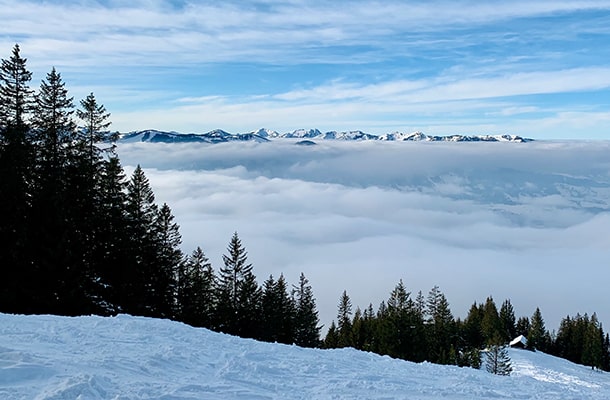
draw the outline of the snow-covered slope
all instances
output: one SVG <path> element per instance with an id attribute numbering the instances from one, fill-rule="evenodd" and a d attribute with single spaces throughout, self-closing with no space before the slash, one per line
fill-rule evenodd
<path id="1" fill-rule="evenodd" d="M 182 134 L 174 131 L 168 132 L 153 130 L 136 131 L 121 135 L 121 141 L 126 143 L 135 142 L 151 142 L 174 143 L 194 142 L 211 143 L 219 143 L 233 141 L 249 141 L 264 142 L 270 139 L 279 139 L 283 138 L 296 139 L 334 140 L 355 141 L 373 140 L 394 141 L 445 141 L 466 142 L 479 141 L 494 142 L 498 141 L 525 142 L 532 140 L 513 135 L 475 135 L 469 136 L 461 135 L 439 136 L 429 136 L 421 132 L 405 133 L 396 132 L 378 136 L 357 130 L 344 132 L 330 131 L 324 133 L 317 129 L 300 129 L 285 133 L 280 133 L 264 128 L 242 134 L 233 134 L 219 129 L 203 134 Z"/>
<path id="2" fill-rule="evenodd" d="M 113 318 L 91 317 L 70 318 L 49 316 L 14 316 L 0 314 L 0 398 L 8 400 L 19 399 L 55 400 L 66 399 L 353 399 L 590 399 L 610 399 L 610 375 L 543 354 L 517 350 L 511 351 L 514 373 L 509 377 L 493 376 L 483 371 L 424 363 L 416 364 L 349 349 L 333 350 L 318 350 L 263 343 L 227 336 L 169 321 L 132 317 L 123 315 Z"/>

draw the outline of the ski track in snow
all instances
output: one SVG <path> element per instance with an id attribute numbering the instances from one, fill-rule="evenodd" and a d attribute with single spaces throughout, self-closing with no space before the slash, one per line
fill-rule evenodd
<path id="1" fill-rule="evenodd" d="M 64 400 L 73 399 L 166 399 L 450 399 L 610 399 L 610 375 L 548 355 L 520 350 L 510 350 L 514 373 L 509 377 L 494 376 L 484 371 L 425 363 L 417 364 L 350 349 L 324 350 L 258 342 L 224 335 L 170 321 L 121 315 L 111 318 L 95 317 L 17 316 L 0 314 L 0 399 Z"/>

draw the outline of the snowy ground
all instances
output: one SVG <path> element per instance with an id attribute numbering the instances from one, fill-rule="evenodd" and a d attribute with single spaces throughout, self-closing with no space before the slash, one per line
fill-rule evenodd
<path id="1" fill-rule="evenodd" d="M 610 375 L 543 354 L 516 350 L 510 352 L 514 371 L 510 377 L 499 377 L 477 370 L 429 364 L 416 364 L 349 349 L 335 350 L 316 350 L 244 340 L 164 320 L 120 316 L 113 318 L 92 317 L 66 318 L 50 316 L 16 316 L 0 314 L 0 399 L 50 400 L 81 399 L 367 399 L 610 399 Z"/>

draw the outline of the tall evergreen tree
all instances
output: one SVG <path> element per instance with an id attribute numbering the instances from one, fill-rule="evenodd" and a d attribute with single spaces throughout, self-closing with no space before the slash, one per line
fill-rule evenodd
<path id="1" fill-rule="evenodd" d="M 24 116 L 30 111 L 33 100 L 33 91 L 28 87 L 32 74 L 26 69 L 26 60 L 20 56 L 19 46 L 15 44 L 12 57 L 8 60 L 2 59 L 0 70 L 0 208 L 4 214 L 0 225 L 0 311 L 9 312 L 33 312 L 32 300 L 37 289 L 28 283 L 35 272 L 29 259 L 32 250 L 28 246 L 31 240 L 29 228 L 32 203 L 34 152 L 31 140 L 28 134 L 29 129 Z"/>
<path id="2" fill-rule="evenodd" d="M 271 275 L 264 283 L 262 295 L 262 321 L 261 334 L 260 338 L 265 341 L 289 344 L 294 343 L 296 310 L 295 303 L 288 293 L 287 284 L 283 275 L 282 274 L 276 282 Z"/>
<path id="3" fill-rule="evenodd" d="M 123 283 L 119 296 L 119 303 L 124 312 L 136 315 L 155 316 L 155 311 L 149 303 L 149 295 L 152 290 L 151 269 L 156 255 L 154 225 L 158 208 L 154 202 L 154 195 L 148 179 L 139 164 L 134 171 L 127 185 L 127 195 L 125 211 L 128 246 L 128 256 L 123 273 Z"/>
<path id="4" fill-rule="evenodd" d="M 183 264 L 178 275 L 178 287 L 177 294 L 179 310 L 179 315 L 178 319 L 193 326 L 199 327 L 212 328 L 214 320 L 214 312 L 216 304 L 215 294 L 216 280 L 212 266 L 209 260 L 200 247 L 199 246 Z"/>
<path id="5" fill-rule="evenodd" d="M 527 339 L 528 339 L 528 347 L 538 350 L 543 351 L 547 351 L 547 343 L 546 339 L 547 333 L 540 309 L 537 307 L 534 313 L 531 318 L 531 325 Z"/>
<path id="6" fill-rule="evenodd" d="M 481 329 L 485 343 L 488 344 L 496 341 L 497 338 L 504 337 L 501 333 L 502 325 L 497 309 L 495 302 L 491 296 L 489 296 L 483 306 L 482 310 Z"/>
<path id="7" fill-rule="evenodd" d="M 502 303 L 499 314 L 500 324 L 500 334 L 504 342 L 514 339 L 517 335 L 516 328 L 516 320 L 513 307 L 509 299 L 507 299 Z"/>
<path id="8" fill-rule="evenodd" d="M 27 59 L 21 57 L 19 44 L 15 44 L 13 48 L 12 55 L 9 59 L 2 59 L 0 70 L 0 126 L 4 127 L 10 125 L 18 129 L 20 135 L 25 135 L 26 130 L 22 128 L 26 125 L 26 115 L 31 111 L 33 104 L 33 90 L 30 89 L 29 84 L 32 78 L 32 73 L 26 68 Z"/>
<path id="9" fill-rule="evenodd" d="M 261 291 L 252 272 L 252 265 L 247 260 L 247 253 L 237 233 L 235 231 L 227 248 L 227 254 L 223 255 L 224 267 L 220 267 L 217 292 L 218 305 L 217 303 L 218 329 L 225 333 L 246 337 L 256 337 L 260 319 L 260 303 Z"/>
<path id="10" fill-rule="evenodd" d="M 93 166 L 99 158 L 100 149 L 96 146 L 98 143 L 117 139 L 116 133 L 110 133 L 107 129 L 111 124 L 109 120 L 110 115 L 103 104 L 98 103 L 93 93 L 90 93 L 86 98 L 80 101 L 81 108 L 76 111 L 78 118 L 82 120 L 84 124 L 83 133 L 87 146 L 88 157 L 91 165 Z"/>
<path id="11" fill-rule="evenodd" d="M 311 285 L 303 273 L 301 273 L 298 285 L 293 286 L 292 296 L 296 307 L 295 322 L 295 329 L 294 344 L 304 347 L 318 347 L 320 343 L 320 332 L 322 328 L 319 324 L 318 312 L 316 308 L 316 304 Z"/>
<path id="12" fill-rule="evenodd" d="M 165 202 L 156 214 L 153 228 L 155 256 L 149 262 L 148 268 L 149 272 L 150 288 L 148 304 L 153 308 L 155 316 L 166 318 L 173 318 L 176 314 L 175 294 L 177 287 L 176 276 L 183 260 L 183 255 L 180 249 L 181 237 L 178 224 L 174 222 L 174 217 L 169 206 Z"/>
<path id="13" fill-rule="evenodd" d="M 437 286 L 431 289 L 428 295 L 427 309 L 428 319 L 428 324 L 426 325 L 429 350 L 429 361 L 442 364 L 446 364 L 451 362 L 449 355 L 456 334 L 455 327 L 455 322 L 451 312 L 447 299 Z"/>
<path id="14" fill-rule="evenodd" d="M 338 347 L 353 347 L 353 342 L 351 334 L 352 332 L 351 320 L 352 312 L 352 305 L 351 300 L 348 295 L 344 289 L 339 301 L 337 319 Z"/>

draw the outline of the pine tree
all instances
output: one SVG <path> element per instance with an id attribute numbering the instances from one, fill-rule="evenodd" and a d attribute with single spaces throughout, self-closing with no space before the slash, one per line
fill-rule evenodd
<path id="1" fill-rule="evenodd" d="M 528 347 L 534 349 L 542 351 L 547 351 L 547 343 L 546 339 L 547 333 L 540 309 L 537 307 L 531 319 L 531 325 L 527 339 L 528 341 Z"/>
<path id="2" fill-rule="evenodd" d="M 350 299 L 346 291 L 344 290 L 340 298 L 338 309 L 337 323 L 338 339 L 338 347 L 353 347 L 353 341 L 351 336 L 352 328 L 351 324 L 352 308 L 352 304 Z"/>
<path id="3" fill-rule="evenodd" d="M 418 310 L 416 304 L 410 299 L 410 295 L 407 291 L 402 280 L 400 280 L 391 293 L 387 303 L 387 311 L 386 316 L 379 321 L 379 339 L 381 350 L 392 357 L 405 359 L 413 361 L 423 361 L 427 355 L 425 351 L 426 346 L 423 319 L 421 314 Z"/>
<path id="4" fill-rule="evenodd" d="M 86 98 L 80 101 L 81 108 L 76 111 L 77 117 L 84 122 L 83 136 L 86 142 L 89 161 L 92 166 L 96 163 L 99 158 L 100 149 L 95 145 L 106 141 L 118 139 L 116 133 L 111 133 L 106 130 L 112 124 L 109 120 L 110 114 L 102 104 L 98 104 L 94 94 L 90 93 Z"/>
<path id="5" fill-rule="evenodd" d="M 236 231 L 232 237 L 227 249 L 228 254 L 223 255 L 224 267 L 220 268 L 218 281 L 217 296 L 218 301 L 217 308 L 218 323 L 217 328 L 225 333 L 246 337 L 257 337 L 260 320 L 260 307 L 261 293 L 252 270 L 252 264 L 247 262 L 247 253 Z"/>
<path id="6" fill-rule="evenodd" d="M 449 303 L 444 295 L 440 290 L 438 286 L 434 286 L 428 294 L 427 310 L 428 322 L 426 326 L 429 349 L 428 354 L 428 360 L 432 362 L 444 364 L 449 363 L 449 354 L 455 334 L 455 322 L 449 307 Z"/>
<path id="7" fill-rule="evenodd" d="M 150 280 L 149 305 L 153 308 L 155 316 L 163 318 L 173 318 L 176 313 L 175 294 L 177 285 L 176 280 L 177 273 L 183 259 L 182 251 L 180 250 L 181 238 L 178 224 L 174 222 L 174 218 L 169 207 L 165 202 L 158 211 L 155 217 L 153 228 L 155 254 L 148 267 Z"/>
<path id="8" fill-rule="evenodd" d="M 323 348 L 329 349 L 341 347 L 339 345 L 339 334 L 334 319 L 331 323 L 331 324 L 323 342 Z"/>
<path id="9" fill-rule="evenodd" d="M 26 69 L 26 60 L 19 55 L 19 46 L 15 45 L 12 56 L 9 60 L 2 59 L 0 70 L 0 208 L 4 214 L 0 226 L 0 311 L 7 312 L 27 313 L 36 311 L 32 301 L 38 289 L 31 285 L 31 277 L 35 272 L 30 261 L 31 249 L 29 245 L 31 239 L 29 226 L 31 213 L 33 182 L 34 149 L 28 134 L 29 128 L 24 117 L 31 109 L 33 91 L 28 86 L 32 74 Z"/>
<path id="10" fill-rule="evenodd" d="M 313 292 L 308 280 L 302 272 L 297 286 L 293 286 L 292 297 L 293 297 L 296 310 L 295 319 L 295 330 L 294 343 L 299 346 L 306 347 L 318 347 L 320 343 L 320 332 L 322 328 L 319 324 L 319 319 Z"/>
<path id="11" fill-rule="evenodd" d="M 119 294 L 119 303 L 124 312 L 135 315 L 156 316 L 155 311 L 149 303 L 149 296 L 152 290 L 151 269 L 156 255 L 155 244 L 154 224 L 158 208 L 154 202 L 154 195 L 148 179 L 139 164 L 134 171 L 127 185 L 127 190 L 125 212 L 126 221 L 127 257 L 123 274 L 124 283 Z"/>
<path id="12" fill-rule="evenodd" d="M 512 367 L 511 362 L 506 346 L 501 345 L 497 344 L 492 344 L 489 348 L 485 353 L 485 366 L 487 371 L 493 374 L 499 375 L 503 375 L 508 376 L 512 371 Z"/>
<path id="13" fill-rule="evenodd" d="M 216 285 L 216 278 L 210 262 L 200 247 L 198 247 L 185 262 L 181 264 L 180 272 L 178 275 L 178 281 L 177 298 L 179 313 L 179 320 L 196 327 L 212 328 L 214 320 L 214 313 L 216 302 L 214 290 Z"/>
<path id="14" fill-rule="evenodd" d="M 516 329 L 516 320 L 513 307 L 509 299 L 507 299 L 502 303 L 499 314 L 500 324 L 500 335 L 504 341 L 509 341 L 513 339 L 517 336 Z"/>
<path id="15" fill-rule="evenodd" d="M 18 128 L 19 135 L 24 136 L 27 130 L 23 129 L 26 124 L 25 116 L 31 111 L 33 104 L 33 91 L 28 87 L 32 77 L 32 73 L 26 68 L 27 59 L 21 57 L 19 44 L 15 44 L 13 48 L 12 55 L 9 59 L 2 59 L 0 70 L 0 126 L 5 127 L 9 125 Z"/>
<path id="16" fill-rule="evenodd" d="M 96 225 L 97 230 L 92 257 L 94 261 L 95 275 L 99 277 L 101 285 L 100 297 L 102 309 L 101 313 L 111 315 L 126 311 L 124 308 L 126 299 L 131 295 L 130 291 L 133 275 L 129 271 L 135 270 L 135 266 L 130 262 L 132 252 L 130 244 L 132 239 L 130 235 L 126 211 L 127 196 L 125 192 L 127 187 L 127 181 L 119 160 L 116 156 L 110 158 L 102 164 L 102 168 L 99 180 L 98 200 Z"/>
<path id="17" fill-rule="evenodd" d="M 482 312 L 481 329 L 484 341 L 487 344 L 491 343 L 496 338 L 501 336 L 501 321 L 497 309 L 495 302 L 490 295 L 486 300 L 486 301 L 482 308 Z"/>
<path id="18" fill-rule="evenodd" d="M 77 315 L 96 311 L 94 295 L 91 286 L 95 281 L 88 262 L 89 258 L 87 253 L 90 249 L 86 223 L 81 223 L 82 195 L 78 185 L 73 185 L 74 180 L 69 167 L 73 161 L 72 154 L 76 125 L 72 119 L 73 109 L 72 100 L 59 73 L 54 68 L 41 83 L 32 119 L 37 150 L 35 182 L 36 190 L 33 194 L 33 215 L 31 229 L 34 235 L 31 241 L 35 245 L 32 251 L 39 289 L 37 299 L 41 311 L 65 315 Z"/>
<path id="19" fill-rule="evenodd" d="M 284 276 L 280 275 L 279 279 L 276 282 L 271 275 L 264 283 L 262 295 L 262 321 L 261 334 L 260 338 L 264 341 L 291 344 L 294 342 L 294 330 L 296 312 L 294 300 L 288 295 L 287 286 Z"/>

